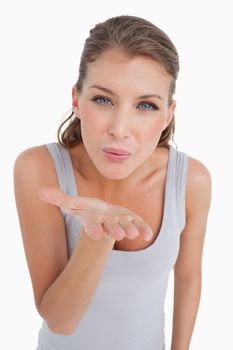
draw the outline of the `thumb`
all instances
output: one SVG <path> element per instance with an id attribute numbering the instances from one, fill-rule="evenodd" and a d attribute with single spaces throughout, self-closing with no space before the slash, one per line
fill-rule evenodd
<path id="1" fill-rule="evenodd" d="M 78 213 L 83 213 L 87 209 L 89 209 L 90 205 L 90 198 L 81 196 L 75 197 L 69 196 L 58 188 L 49 187 L 45 187 L 41 189 L 40 189 L 38 193 L 38 197 L 43 201 L 53 204 L 63 209 L 65 212 L 74 214 L 78 215 Z"/>
<path id="2" fill-rule="evenodd" d="M 66 206 L 69 196 L 65 193 L 60 190 L 61 189 L 49 187 L 45 187 L 41 189 L 40 189 L 38 193 L 38 197 L 43 201 L 53 204 L 57 206 L 62 207 Z"/>

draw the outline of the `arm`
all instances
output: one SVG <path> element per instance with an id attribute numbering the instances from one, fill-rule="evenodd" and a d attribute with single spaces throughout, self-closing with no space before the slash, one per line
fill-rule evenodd
<path id="1" fill-rule="evenodd" d="M 33 288 L 35 303 L 38 311 L 45 320 L 52 331 L 62 334 L 71 334 L 85 313 L 92 299 L 99 282 L 101 274 L 106 263 L 115 241 L 106 239 L 92 240 L 86 233 L 82 232 L 70 259 L 68 259 L 66 236 L 63 218 L 59 208 L 42 201 L 38 198 L 38 192 L 43 187 L 58 187 L 57 179 L 52 160 L 46 148 L 43 146 L 30 149 L 20 154 L 15 162 L 14 171 L 14 180 L 15 196 L 25 252 Z"/>
<path id="2" fill-rule="evenodd" d="M 46 319 L 50 327 L 54 332 L 67 335 L 72 333 L 86 312 L 89 305 L 92 300 L 100 280 L 101 274 L 106 263 L 115 241 L 106 241 L 106 239 L 93 240 L 82 230 L 80 237 L 76 244 L 76 246 L 70 259 L 63 271 L 47 290 L 46 290 L 40 303 L 40 313 L 44 319 Z"/>
<path id="3" fill-rule="evenodd" d="M 179 255 L 174 268 L 174 297 L 173 320 L 173 330 L 172 335 L 171 350 L 188 350 L 199 306 L 201 291 L 202 269 L 202 255 L 208 215 L 211 198 L 211 178 L 208 169 L 200 162 L 190 157 L 187 178 L 186 203 L 186 225 L 181 235 Z"/>

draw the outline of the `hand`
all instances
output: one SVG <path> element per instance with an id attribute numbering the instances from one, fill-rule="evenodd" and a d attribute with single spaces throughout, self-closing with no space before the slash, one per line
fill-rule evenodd
<path id="1" fill-rule="evenodd" d="M 119 241 L 126 237 L 129 239 L 133 239 L 140 235 L 147 241 L 151 239 L 153 234 L 151 228 L 144 222 L 142 218 L 132 211 L 121 206 L 110 204 L 94 197 L 81 196 L 71 197 L 66 194 L 59 189 L 55 188 L 42 188 L 39 192 L 39 198 L 44 201 L 55 205 L 63 209 L 67 213 L 77 216 L 84 227 L 85 232 L 93 239 L 96 240 L 104 236 L 107 238 L 113 239 Z"/>

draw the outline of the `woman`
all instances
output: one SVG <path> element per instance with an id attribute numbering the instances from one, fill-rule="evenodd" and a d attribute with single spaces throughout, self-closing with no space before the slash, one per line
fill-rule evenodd
<path id="1" fill-rule="evenodd" d="M 199 304 L 201 287 L 201 263 L 204 239 L 211 195 L 211 176 L 204 164 L 171 146 L 168 141 L 174 136 L 175 124 L 174 114 L 176 103 L 173 98 L 179 69 L 179 61 L 176 49 L 167 35 L 152 23 L 139 17 L 123 15 L 108 19 L 94 27 L 86 41 L 80 62 L 79 77 L 72 90 L 72 114 L 68 119 L 70 124 L 62 131 L 66 121 L 58 129 L 58 141 L 24 150 L 17 158 L 14 166 L 15 196 L 25 250 L 33 288 L 36 307 L 44 321 L 38 337 L 38 349 L 81 349 L 160 350 L 165 349 L 164 320 L 164 303 L 169 273 L 174 268 L 174 298 L 173 329 L 171 343 L 171 350 L 188 350 Z"/>

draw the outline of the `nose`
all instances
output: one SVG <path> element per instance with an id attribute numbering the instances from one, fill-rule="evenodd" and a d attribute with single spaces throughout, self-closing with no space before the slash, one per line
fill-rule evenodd
<path id="1" fill-rule="evenodd" d="M 131 126 L 129 120 L 128 120 L 129 118 L 122 114 L 121 115 L 117 114 L 119 115 L 114 114 L 112 117 L 112 120 L 109 127 L 109 133 L 117 138 L 121 139 L 130 137 L 131 132 Z"/>

